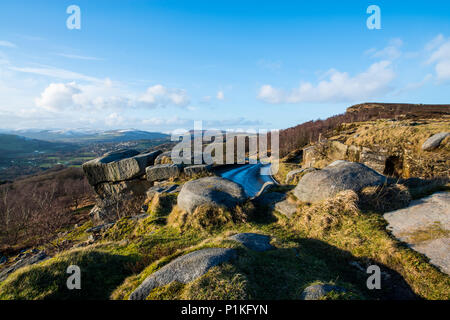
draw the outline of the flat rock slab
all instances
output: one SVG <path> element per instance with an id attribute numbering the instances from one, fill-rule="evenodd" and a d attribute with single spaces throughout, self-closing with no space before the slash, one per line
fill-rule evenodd
<path id="1" fill-rule="evenodd" d="M 249 249 L 261 252 L 273 249 L 275 248 L 270 244 L 270 236 L 253 233 L 240 233 L 229 237 L 230 240 L 233 240 L 238 242 L 242 244 Z"/>
<path id="2" fill-rule="evenodd" d="M 198 278 L 206 273 L 211 268 L 220 264 L 228 261 L 236 257 L 236 250 L 223 248 L 209 248 L 192 252 L 176 259 L 149 276 L 129 297 L 130 300 L 144 300 L 154 288 L 164 286 L 174 281 L 186 284 Z"/>
<path id="3" fill-rule="evenodd" d="M 275 210 L 286 216 L 287 218 L 291 218 L 297 211 L 297 205 L 289 202 L 288 200 L 284 200 L 275 204 Z"/>
<path id="4" fill-rule="evenodd" d="M 318 285 L 313 285 L 306 288 L 305 289 L 302 293 L 300 299 L 305 300 L 318 300 L 324 297 L 329 293 L 334 291 L 338 293 L 345 292 L 346 290 L 340 287 L 335 286 L 327 284 L 316 284 Z"/>
<path id="5" fill-rule="evenodd" d="M 406 243 L 413 249 L 427 256 L 433 264 L 437 266 L 444 272 L 450 275 L 450 239 L 446 236 L 433 238 L 433 231 L 430 231 L 431 238 L 421 241 L 415 238 L 414 234 L 421 230 L 425 230 L 438 224 L 439 227 L 446 231 L 450 231 L 450 193 L 446 192 L 439 192 L 422 199 L 412 201 L 409 207 L 384 214 L 384 218 L 389 222 L 388 229 L 400 240 Z"/>
<path id="6" fill-rule="evenodd" d="M 430 151 L 435 149 L 439 147 L 441 143 L 446 137 L 450 136 L 450 133 L 448 132 L 442 132 L 437 134 L 436 134 L 431 137 L 424 142 L 422 146 L 422 150 L 426 151 Z"/>
<path id="7" fill-rule="evenodd" d="M 338 160 L 321 170 L 313 171 L 306 174 L 301 178 L 297 186 L 294 190 L 294 195 L 301 201 L 315 203 L 333 197 L 338 193 L 345 190 L 352 190 L 356 192 L 368 186 L 376 186 L 384 183 L 387 178 L 361 163 Z"/>
<path id="8" fill-rule="evenodd" d="M 37 263 L 45 260 L 49 258 L 44 252 L 40 252 L 30 257 L 26 257 L 16 262 L 16 263 L 0 272 L 0 282 L 4 281 L 10 274 L 23 267 Z"/>
<path id="9" fill-rule="evenodd" d="M 207 177 L 190 181 L 184 184 L 179 194 L 177 201 L 178 206 L 189 213 L 194 212 L 196 208 L 202 205 L 223 206 L 228 208 L 232 208 L 248 199 L 245 192 L 241 186 L 229 180 L 218 177 Z"/>
<path id="10" fill-rule="evenodd" d="M 159 181 L 177 178 L 180 174 L 182 169 L 182 166 L 177 164 L 159 164 L 161 165 L 156 165 L 147 167 L 146 170 L 146 176 L 148 181 Z"/>
<path id="11" fill-rule="evenodd" d="M 116 182 L 128 180 L 136 178 L 145 174 L 145 168 L 148 166 L 153 164 L 155 159 L 162 151 L 156 151 L 148 153 L 142 154 L 135 150 L 125 150 L 123 151 L 110 152 L 100 157 L 87 162 L 82 165 L 83 170 L 90 184 L 94 186 L 100 183 L 109 182 Z"/>

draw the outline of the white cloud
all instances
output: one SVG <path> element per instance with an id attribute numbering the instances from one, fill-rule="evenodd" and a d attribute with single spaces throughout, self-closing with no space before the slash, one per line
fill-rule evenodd
<path id="1" fill-rule="evenodd" d="M 51 83 L 42 93 L 40 98 L 36 98 L 35 102 L 36 106 L 41 107 L 47 110 L 52 111 L 56 111 L 67 108 L 71 107 L 73 104 L 74 96 L 82 92 L 75 82 L 65 84 L 61 83 Z"/>
<path id="2" fill-rule="evenodd" d="M 186 91 L 182 89 L 171 88 L 167 88 L 160 84 L 148 88 L 144 94 L 139 97 L 138 102 L 142 105 L 146 107 L 152 108 L 161 107 L 166 107 L 172 105 L 179 107 L 186 107 L 189 105 L 190 101 Z"/>
<path id="3" fill-rule="evenodd" d="M 225 99 L 224 94 L 224 92 L 222 91 L 218 91 L 216 97 L 218 100 L 223 100 Z"/>
<path id="4" fill-rule="evenodd" d="M 156 85 L 147 89 L 138 99 L 136 94 L 129 93 L 125 89 L 108 79 L 100 82 L 85 84 L 80 84 L 76 82 L 64 83 L 51 83 L 41 94 L 41 96 L 35 99 L 36 106 L 43 108 L 49 111 L 76 110 L 88 110 L 92 109 L 99 110 L 105 110 L 124 109 L 136 107 L 149 108 L 163 107 L 171 105 L 182 107 L 188 107 L 189 100 L 185 91 L 178 89 L 168 89 L 161 85 Z"/>
<path id="5" fill-rule="evenodd" d="M 351 77 L 348 73 L 339 71 L 332 69 L 328 72 L 328 79 L 320 81 L 316 86 L 309 82 L 301 83 L 299 87 L 293 89 L 288 92 L 282 89 L 278 89 L 266 84 L 262 86 L 259 91 L 258 98 L 263 101 L 274 104 L 289 103 L 314 102 L 324 103 L 325 102 L 349 102 L 363 100 L 378 96 L 390 90 L 389 84 L 396 76 L 391 66 L 391 62 L 386 60 L 372 64 L 366 71 Z"/>
<path id="6" fill-rule="evenodd" d="M 0 40 L 0 46 L 5 47 L 14 48 L 18 47 L 13 43 L 8 41 L 4 41 Z"/>
<path id="7" fill-rule="evenodd" d="M 426 50 L 431 51 L 427 64 L 434 64 L 435 68 L 436 75 L 438 80 L 443 81 L 450 80 L 450 39 L 446 39 L 441 35 L 439 35 L 429 43 L 426 46 Z"/>
<path id="8" fill-rule="evenodd" d="M 122 116 L 117 113 L 110 113 L 105 119 L 105 124 L 111 127 L 116 127 L 121 125 L 124 123 L 124 119 Z"/>

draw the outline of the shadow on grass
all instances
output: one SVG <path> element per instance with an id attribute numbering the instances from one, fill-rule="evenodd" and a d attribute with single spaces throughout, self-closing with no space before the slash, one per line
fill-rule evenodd
<path id="1" fill-rule="evenodd" d="M 45 262 L 42 264 L 23 269 L 12 275 L 0 286 L 0 299 L 29 300 L 35 299 L 68 300 L 107 300 L 114 289 L 123 282 L 126 277 L 132 274 L 129 265 L 137 260 L 138 257 L 115 255 L 95 250 L 77 250 L 62 255 Z M 81 289 L 69 290 L 66 285 L 67 279 L 71 275 L 65 272 L 70 265 L 75 265 L 81 268 Z"/>
<path id="2" fill-rule="evenodd" d="M 400 274 L 386 266 L 368 259 L 360 259 L 348 252 L 337 248 L 322 241 L 313 239 L 297 238 L 298 248 L 280 249 L 260 253 L 248 251 L 240 255 L 238 259 L 232 263 L 237 269 L 245 275 L 248 280 L 248 288 L 251 299 L 299 299 L 302 292 L 307 286 L 317 282 L 328 283 L 333 283 L 346 289 L 350 294 L 349 299 L 401 300 L 415 300 L 420 298 L 412 290 Z M 381 270 L 381 290 L 368 290 L 366 283 L 368 278 L 371 274 L 366 274 L 366 268 L 371 265 L 378 265 Z"/>

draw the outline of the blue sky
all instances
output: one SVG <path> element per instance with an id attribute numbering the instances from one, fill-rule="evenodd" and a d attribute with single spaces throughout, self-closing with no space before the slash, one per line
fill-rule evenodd
<path id="1" fill-rule="evenodd" d="M 0 129 L 31 128 L 89 128 L 100 129 L 135 128 L 153 131 L 167 131 L 177 128 L 191 128 L 194 120 L 203 120 L 204 126 L 218 128 L 285 128 L 308 120 L 322 118 L 343 112 L 350 105 L 367 101 L 425 103 L 449 103 L 450 67 L 450 1 L 311 1 L 156 1 L 16 1 L 3 1 L 0 5 Z M 381 10 L 381 30 L 369 30 L 366 25 L 368 5 L 377 4 Z M 81 30 L 69 30 L 66 26 L 68 5 L 79 5 L 81 12 Z"/>

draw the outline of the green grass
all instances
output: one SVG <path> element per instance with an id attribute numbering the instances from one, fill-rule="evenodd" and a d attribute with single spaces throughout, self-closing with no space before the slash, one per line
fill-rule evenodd
<path id="1" fill-rule="evenodd" d="M 172 283 L 152 291 L 148 299 L 299 299 L 302 292 L 307 286 L 317 283 L 331 283 L 347 289 L 347 293 L 330 293 L 323 299 L 394 299 L 405 295 L 405 290 L 419 298 L 432 299 L 450 299 L 450 278 L 429 264 L 427 259 L 396 240 L 386 231 L 386 222 L 378 212 L 362 212 L 353 204 L 354 198 L 338 198 L 315 205 L 300 204 L 299 214 L 290 220 L 257 207 L 247 222 L 219 225 L 207 229 L 175 227 L 165 220 L 167 211 L 157 216 L 151 215 L 138 221 L 127 218 L 123 218 L 104 234 L 103 238 L 97 245 L 81 250 L 69 251 L 39 265 L 24 268 L 11 275 L 0 287 L 0 299 L 70 299 L 74 298 L 97 299 L 125 299 L 150 275 L 178 257 L 193 251 L 209 247 L 225 247 L 238 249 L 238 259 L 211 269 L 203 276 L 189 284 Z M 254 252 L 233 241 L 227 240 L 229 235 L 240 232 L 253 232 L 271 235 L 271 244 L 277 249 L 265 252 Z M 66 276 L 65 271 L 69 263 L 80 265 L 91 283 L 79 292 L 68 292 L 65 286 Z M 389 278 L 382 281 L 382 289 L 371 291 L 366 288 L 367 275 L 364 268 L 376 263 Z M 73 239 L 84 239 L 86 224 L 67 236 Z M 359 270 L 350 264 L 358 263 L 364 270 Z"/>

